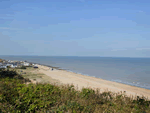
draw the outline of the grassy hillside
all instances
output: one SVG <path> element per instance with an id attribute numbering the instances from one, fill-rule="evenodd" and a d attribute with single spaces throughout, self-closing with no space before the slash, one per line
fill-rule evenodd
<path id="1" fill-rule="evenodd" d="M 0 70 L 0 111 L 3 113 L 9 112 L 12 113 L 29 113 L 31 112 L 36 113 L 34 112 L 41 113 L 132 113 L 150 113 L 150 101 L 146 100 L 146 98 L 141 98 L 137 97 L 136 101 L 132 98 L 127 97 L 124 93 L 118 93 L 106 92 L 100 93 L 100 91 L 99 90 L 95 91 L 91 89 L 88 89 L 84 88 L 80 91 L 75 90 L 73 85 L 67 86 L 62 85 L 60 86 L 49 84 L 26 84 L 24 83 L 29 82 L 29 79 L 26 79 L 16 73 L 16 71 L 4 70 Z"/>

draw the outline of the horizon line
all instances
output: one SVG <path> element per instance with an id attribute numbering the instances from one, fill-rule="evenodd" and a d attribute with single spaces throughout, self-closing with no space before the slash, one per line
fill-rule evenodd
<path id="1" fill-rule="evenodd" d="M 53 55 L 0 55 L 1 56 L 33 56 L 46 57 L 101 57 L 114 58 L 150 58 L 150 57 L 126 57 L 112 56 L 67 56 L 61 55 L 63 56 L 59 55 L 60 56 Z"/>

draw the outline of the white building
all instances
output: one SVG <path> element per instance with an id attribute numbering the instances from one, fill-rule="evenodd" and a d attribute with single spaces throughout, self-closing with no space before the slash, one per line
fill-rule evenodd
<path id="1" fill-rule="evenodd" d="M 0 68 L 2 68 L 6 69 L 8 67 L 6 66 L 0 66 Z"/>
<path id="2" fill-rule="evenodd" d="M 14 65 L 12 64 L 6 64 L 6 66 L 10 66 L 10 67 Z"/>
<path id="3" fill-rule="evenodd" d="M 29 66 L 30 64 L 26 62 L 25 61 L 23 65 L 25 66 Z"/>
<path id="4" fill-rule="evenodd" d="M 18 65 L 12 65 L 9 67 L 14 68 L 18 67 L 16 66 Z"/>
<path id="5" fill-rule="evenodd" d="M 12 63 L 15 61 L 10 61 Z"/>

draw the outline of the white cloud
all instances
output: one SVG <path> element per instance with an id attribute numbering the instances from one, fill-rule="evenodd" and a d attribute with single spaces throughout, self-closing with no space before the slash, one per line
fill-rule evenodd
<path id="1" fill-rule="evenodd" d="M 136 48 L 136 50 L 150 50 L 150 48 Z"/>
<path id="2" fill-rule="evenodd" d="M 11 28 L 5 27 L 0 27 L 0 29 L 9 29 Z"/>
<path id="3" fill-rule="evenodd" d="M 141 13 L 145 11 L 143 11 L 139 10 L 141 11 L 137 11 Z"/>
<path id="4" fill-rule="evenodd" d="M 119 51 L 128 50 L 126 49 L 114 49 L 112 50 L 110 51 Z"/>
<path id="5" fill-rule="evenodd" d="M 85 0 L 78 0 L 81 2 L 85 2 Z"/>
<path id="6" fill-rule="evenodd" d="M 144 11 L 140 10 L 136 12 L 140 13 L 146 13 Z"/>
<path id="7" fill-rule="evenodd" d="M 7 30 L 22 30 L 20 29 L 14 28 L 4 27 L 0 27 L 0 29 Z"/>
<path id="8" fill-rule="evenodd" d="M 137 51 L 146 50 L 150 50 L 150 48 L 134 48 L 136 49 L 132 48 L 133 49 L 129 48 L 131 49 L 113 49 L 110 51 L 118 51 L 131 50 L 139 50 Z"/>

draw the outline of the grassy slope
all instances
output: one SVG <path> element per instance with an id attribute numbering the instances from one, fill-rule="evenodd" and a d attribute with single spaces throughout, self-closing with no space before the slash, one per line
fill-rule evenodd
<path id="1" fill-rule="evenodd" d="M 29 78 L 30 80 L 35 81 L 42 83 L 50 83 L 48 82 L 53 83 L 59 83 L 59 81 L 57 80 L 55 80 L 46 75 L 42 73 L 39 73 L 39 69 L 35 69 L 32 67 L 28 67 L 25 69 L 14 69 L 17 73 L 21 74 L 24 78 Z"/>
<path id="2" fill-rule="evenodd" d="M 64 85 L 59 86 L 50 84 L 28 84 L 30 85 L 23 84 L 28 81 L 26 80 L 21 76 L 16 73 L 16 71 L 7 71 L 1 70 L 0 73 L 0 110 L 5 113 L 6 112 L 16 113 L 19 112 L 41 112 L 41 113 L 49 111 L 49 112 L 60 113 L 68 112 L 71 113 L 85 113 L 83 112 L 92 113 L 117 113 L 115 112 L 122 113 L 127 113 L 131 112 L 136 113 L 150 113 L 150 101 L 146 100 L 143 96 L 143 98 L 138 98 L 135 100 L 126 96 L 125 94 L 121 93 L 116 93 L 108 92 L 100 93 L 99 90 L 95 91 L 91 89 L 82 89 L 82 91 L 77 91 L 75 90 L 73 85 L 71 86 L 62 86 Z"/>

